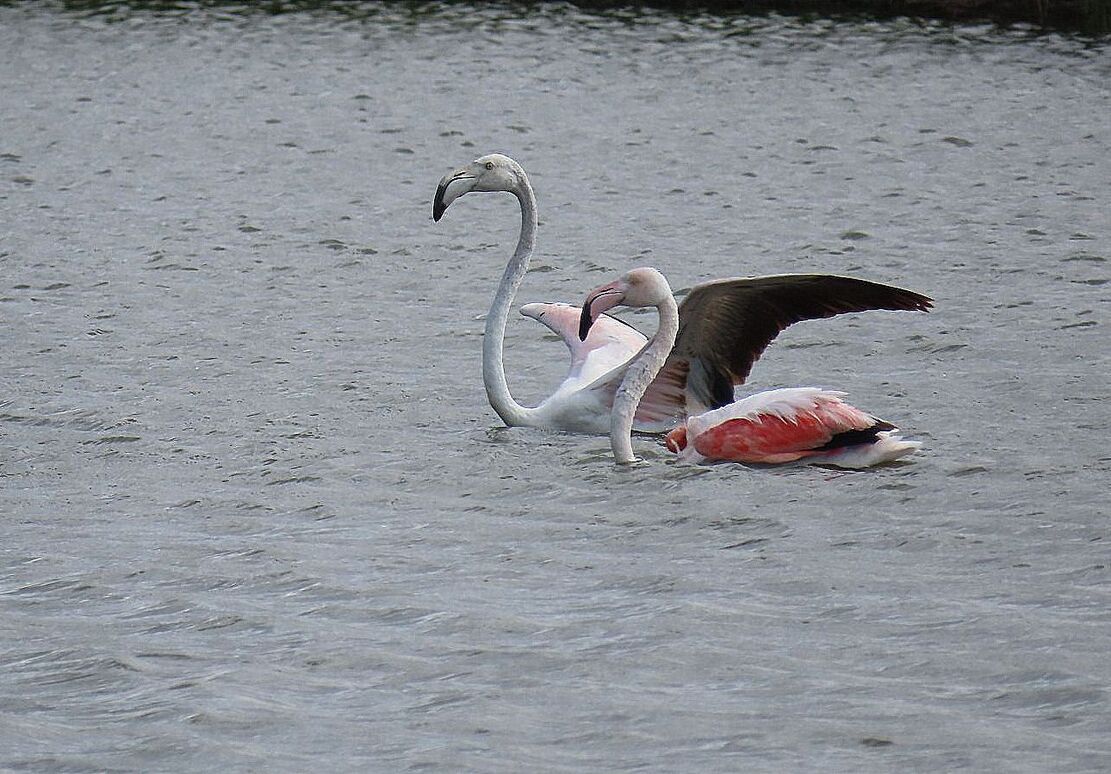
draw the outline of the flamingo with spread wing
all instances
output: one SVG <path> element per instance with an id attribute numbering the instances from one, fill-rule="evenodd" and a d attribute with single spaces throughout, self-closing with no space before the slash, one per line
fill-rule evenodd
<path id="1" fill-rule="evenodd" d="M 891 461 L 918 449 L 919 442 L 903 440 L 892 424 L 864 412 L 840 400 L 844 393 L 811 387 L 769 390 L 690 417 L 667 435 L 667 447 L 687 460 L 726 460 L 750 463 L 781 463 L 803 461 L 856 469 Z M 620 463 L 636 462 L 631 440 L 635 410 L 674 353 L 683 324 L 667 278 L 653 268 L 644 267 L 628 272 L 619 279 L 590 291 L 582 307 L 580 335 L 585 337 L 603 311 L 618 305 L 636 308 L 655 306 L 659 314 L 659 327 L 653 337 L 625 368 L 612 405 L 610 436 L 615 459 Z"/>
<path id="2" fill-rule="evenodd" d="M 875 309 L 927 311 L 932 300 L 912 291 L 849 277 L 811 274 L 785 275 L 720 280 L 695 286 L 678 308 L 680 330 L 657 377 L 649 384 L 633 418 L 637 430 L 665 433 L 693 415 L 732 404 L 734 387 L 744 383 L 756 359 L 779 332 L 795 322 Z M 442 177 L 433 202 L 433 218 L 438 222 L 451 203 L 470 192 L 509 192 L 520 202 L 522 221 L 518 241 L 486 318 L 483 342 L 483 379 L 489 403 L 507 425 L 543 427 L 593 433 L 608 433 L 613 398 L 631 360 L 648 342 L 645 336 L 608 314 L 594 317 L 589 330 L 579 337 L 579 308 L 564 304 L 527 304 L 521 311 L 557 332 L 570 349 L 571 363 L 567 376 L 554 393 L 534 408 L 522 406 L 511 395 L 504 370 L 503 341 L 510 308 L 526 274 L 535 244 L 537 209 L 534 191 L 522 166 L 507 156 L 492 153 Z"/>

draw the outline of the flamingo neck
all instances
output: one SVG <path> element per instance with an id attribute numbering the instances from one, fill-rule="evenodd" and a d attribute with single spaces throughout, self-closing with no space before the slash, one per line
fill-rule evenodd
<path id="1" fill-rule="evenodd" d="M 537 210 L 534 192 L 523 170 L 518 170 L 520 182 L 513 192 L 521 204 L 522 222 L 518 244 L 504 271 L 502 279 L 486 319 L 483 342 L 483 379 L 489 403 L 507 426 L 533 425 L 536 410 L 521 405 L 513 399 L 506 379 L 503 358 L 503 341 L 510 310 L 517 291 L 527 272 L 534 246 L 537 223 Z"/>
<path id="2" fill-rule="evenodd" d="M 629 366 L 615 394 L 611 416 L 611 447 L 618 464 L 627 464 L 637 461 L 632 448 L 631 434 L 636 410 L 645 392 L 664 364 L 674 345 L 679 326 L 679 318 L 677 304 L 669 291 L 658 306 L 659 324 L 656 333 Z"/>

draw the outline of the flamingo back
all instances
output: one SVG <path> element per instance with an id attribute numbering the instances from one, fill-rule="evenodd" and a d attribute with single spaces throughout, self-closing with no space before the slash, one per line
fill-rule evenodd
<path id="1" fill-rule="evenodd" d="M 759 393 L 727 406 L 690 418 L 686 426 L 668 435 L 668 447 L 689 458 L 695 454 L 708 459 L 771 464 L 805 460 L 846 467 L 863 467 L 896 458 L 912 451 L 919 446 L 891 433 L 892 426 L 844 402 L 841 397 L 844 393 L 816 388 L 789 388 Z M 838 442 L 839 437 L 851 439 L 843 443 Z"/>

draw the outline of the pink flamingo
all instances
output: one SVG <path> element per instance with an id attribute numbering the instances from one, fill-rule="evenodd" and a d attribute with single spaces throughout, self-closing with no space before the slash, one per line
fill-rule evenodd
<path id="1" fill-rule="evenodd" d="M 864 280 L 828 275 L 782 275 L 714 281 L 694 287 L 677 311 L 684 324 L 663 367 L 636 408 L 634 421 L 638 430 L 663 433 L 693 414 L 727 405 L 734 400 L 733 386 L 743 384 L 755 360 L 780 331 L 795 322 L 875 309 L 928 311 L 931 299 L 914 292 Z M 510 393 L 503 362 L 503 340 L 510 307 L 525 276 L 534 249 L 537 214 L 535 194 L 522 166 L 507 156 L 491 153 L 441 178 L 433 204 L 433 218 L 438 222 L 451 203 L 469 192 L 509 192 L 520 202 L 522 221 L 517 246 L 506 267 L 485 324 L 482 359 L 483 379 L 489 403 L 508 426 L 533 426 L 593 433 L 608 432 L 613 396 L 631 360 L 645 345 L 648 339 L 629 325 L 607 315 L 594 315 L 590 329 L 579 336 L 580 308 L 564 304 L 528 304 L 520 310 L 559 334 L 570 350 L 571 362 L 567 376 L 553 394 L 536 407 L 521 406 Z"/>
<path id="2" fill-rule="evenodd" d="M 843 393 L 810 387 L 769 390 L 688 418 L 685 424 L 667 434 L 667 447 L 689 461 L 726 460 L 750 463 L 780 463 L 801 461 L 856 469 L 894 460 L 915 450 L 921 443 L 903 440 L 893 425 L 868 414 L 840 400 Z M 631 439 L 635 409 L 669 358 L 681 329 L 679 311 L 666 278 L 656 269 L 645 267 L 629 271 L 619 279 L 590 291 L 581 309 L 580 335 L 585 337 L 600 313 L 615 306 L 640 307 L 656 306 L 659 314 L 659 327 L 654 336 L 626 368 L 613 400 L 610 431 L 611 447 L 618 463 L 635 463 Z"/>

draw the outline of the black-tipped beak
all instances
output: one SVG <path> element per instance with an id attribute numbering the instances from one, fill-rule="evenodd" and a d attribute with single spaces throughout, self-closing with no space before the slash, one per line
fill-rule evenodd
<path id="1" fill-rule="evenodd" d="M 623 302 L 625 291 L 619 281 L 597 288 L 589 293 L 583 305 L 580 316 L 579 337 L 581 341 L 585 341 L 592 326 L 599 316 L 607 310 Z"/>
<path id="2" fill-rule="evenodd" d="M 594 320 L 591 313 L 591 307 L 597 295 L 587 299 L 581 310 L 579 329 L 578 333 L 580 341 L 585 341 L 593 324 Z"/>
<path id="3" fill-rule="evenodd" d="M 587 298 L 582 308 L 580 316 L 579 335 L 580 341 L 585 341 L 593 324 L 604 309 L 609 308 L 612 304 L 604 304 L 602 309 L 596 315 L 593 310 L 596 302 L 605 296 L 612 296 L 613 292 L 612 287 L 606 286 L 591 293 Z"/>
<path id="4" fill-rule="evenodd" d="M 433 205 L 433 221 L 439 221 L 447 207 L 457 198 L 468 191 L 470 187 L 456 188 L 452 189 L 452 184 L 462 181 L 474 181 L 474 176 L 465 169 L 457 171 L 442 178 L 438 186 Z"/>
<path id="5" fill-rule="evenodd" d="M 439 183 L 433 203 L 433 218 L 436 223 L 440 220 L 448 205 L 444 201 L 444 194 L 451 179 L 445 178 Z"/>

